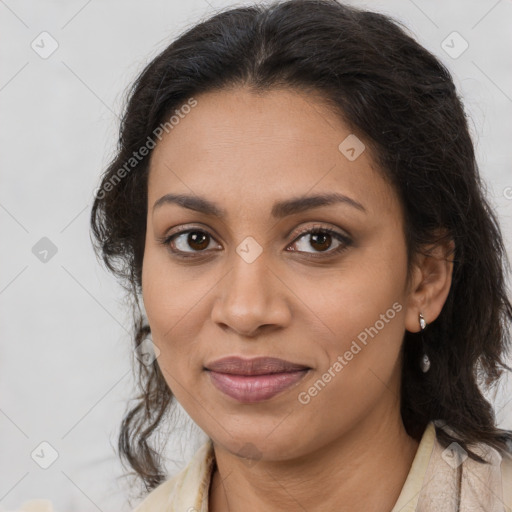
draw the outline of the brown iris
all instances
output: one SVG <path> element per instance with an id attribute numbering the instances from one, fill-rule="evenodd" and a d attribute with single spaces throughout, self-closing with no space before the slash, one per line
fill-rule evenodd
<path id="1" fill-rule="evenodd" d="M 311 236 L 311 240 L 310 244 L 317 250 L 321 251 L 328 250 L 331 245 L 332 241 L 332 236 L 327 233 L 315 233 L 310 235 Z M 317 245 L 324 247 L 317 247 Z"/>
<path id="2" fill-rule="evenodd" d="M 188 234 L 187 242 L 193 249 L 199 250 L 207 248 L 209 244 L 209 235 L 205 233 L 197 231 L 193 231 Z"/>

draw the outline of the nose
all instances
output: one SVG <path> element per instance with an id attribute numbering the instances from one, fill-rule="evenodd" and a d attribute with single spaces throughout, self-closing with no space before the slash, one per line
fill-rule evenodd
<path id="1" fill-rule="evenodd" d="M 224 330 L 232 330 L 243 337 L 254 337 L 264 330 L 269 331 L 286 327 L 290 323 L 291 315 L 289 300 L 290 291 L 276 273 L 266 263 L 265 258 L 261 256 L 251 263 L 245 261 L 236 254 L 233 268 L 221 281 L 216 288 L 217 293 L 211 315 L 212 320 Z"/>

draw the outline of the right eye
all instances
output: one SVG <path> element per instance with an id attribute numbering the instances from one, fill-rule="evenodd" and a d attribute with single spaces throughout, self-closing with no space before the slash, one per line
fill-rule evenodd
<path id="1" fill-rule="evenodd" d="M 174 253 L 179 256 L 183 254 L 192 254 L 200 252 L 205 252 L 205 250 L 209 248 L 210 244 L 214 239 L 210 234 L 205 231 L 197 229 L 190 229 L 186 230 L 180 231 L 164 238 L 161 242 L 165 245 Z M 183 256 L 187 258 L 192 256 Z"/>

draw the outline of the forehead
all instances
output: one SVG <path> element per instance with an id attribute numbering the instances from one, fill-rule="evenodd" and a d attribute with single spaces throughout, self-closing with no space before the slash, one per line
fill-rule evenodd
<path id="1" fill-rule="evenodd" d="M 162 139 L 155 148 L 151 157 L 148 187 L 148 199 L 150 206 L 163 195 L 170 192 L 215 196 L 221 202 L 240 201 L 248 206 L 253 199 L 271 196 L 276 198 L 303 195 L 313 192 L 340 192 L 368 205 L 370 210 L 381 210 L 396 207 L 396 199 L 390 187 L 373 161 L 367 148 L 352 162 L 338 146 L 349 137 L 354 137 L 349 127 L 314 94 L 287 90 L 273 90 L 258 94 L 248 89 L 238 88 L 207 93 L 194 96 L 197 103 Z"/>

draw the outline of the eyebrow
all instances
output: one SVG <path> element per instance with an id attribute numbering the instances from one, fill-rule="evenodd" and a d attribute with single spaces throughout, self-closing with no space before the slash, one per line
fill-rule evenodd
<path id="1" fill-rule="evenodd" d="M 366 212 L 365 207 L 357 201 L 345 195 L 338 193 L 324 193 L 319 195 L 297 197 L 277 202 L 272 207 L 271 213 L 274 218 L 281 218 L 306 211 L 315 208 L 331 205 L 337 203 L 342 203 L 353 207 L 363 212 Z M 226 218 L 226 211 L 205 198 L 197 196 L 181 194 L 166 194 L 156 201 L 153 206 L 153 211 L 165 204 L 176 204 L 185 208 L 196 211 L 203 214 L 220 218 Z"/>

